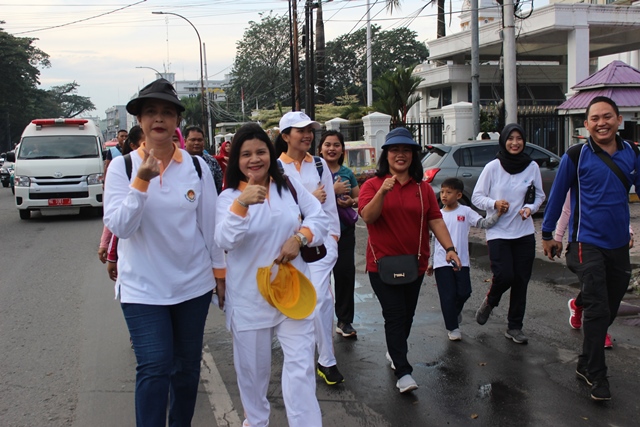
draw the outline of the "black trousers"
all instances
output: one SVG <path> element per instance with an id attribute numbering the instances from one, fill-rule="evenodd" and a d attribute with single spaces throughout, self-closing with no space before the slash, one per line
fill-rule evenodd
<path id="1" fill-rule="evenodd" d="M 526 306 L 527 290 L 535 257 L 535 238 L 533 234 L 514 239 L 496 239 L 488 241 L 489 257 L 493 275 L 492 284 L 487 295 L 489 305 L 497 307 L 503 294 L 510 289 L 510 298 L 508 314 L 508 329 L 522 329 Z"/>
<path id="2" fill-rule="evenodd" d="M 353 323 L 354 315 L 354 299 L 355 277 L 356 270 L 355 265 L 355 225 L 341 231 L 341 236 L 338 242 L 338 257 L 333 269 L 335 292 L 335 312 L 338 322 Z"/>
<path id="3" fill-rule="evenodd" d="M 381 305 L 384 323 L 387 348 L 395 366 L 395 374 L 397 378 L 412 373 L 412 367 L 407 360 L 408 346 L 407 342 L 410 333 L 422 282 L 425 274 L 421 274 L 415 282 L 404 285 L 388 285 L 383 282 L 377 272 L 369 272 L 370 283 Z"/>
<path id="4" fill-rule="evenodd" d="M 566 258 L 568 268 L 577 275 L 581 284 L 581 291 L 583 307 L 583 348 L 578 360 L 579 365 L 586 365 L 589 376 L 592 380 L 605 377 L 607 373 L 607 369 L 605 361 L 605 353 L 603 345 L 608 328 L 613 322 L 617 314 L 619 306 L 628 286 L 630 278 L 630 261 L 628 244 L 616 249 L 605 249 L 589 244 L 577 242 L 571 242 L 567 251 Z"/>

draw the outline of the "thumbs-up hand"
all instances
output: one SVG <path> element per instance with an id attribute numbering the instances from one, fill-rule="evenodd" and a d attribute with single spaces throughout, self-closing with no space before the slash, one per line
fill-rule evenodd
<path id="1" fill-rule="evenodd" d="M 148 150 L 146 148 L 142 148 L 145 155 L 143 161 L 138 169 L 137 173 L 137 177 L 145 181 L 149 181 L 154 178 L 160 175 L 160 160 L 154 157 L 154 149 Z"/>
<path id="2" fill-rule="evenodd" d="M 334 184 L 334 191 L 337 196 L 347 195 L 349 194 L 351 189 L 350 182 L 348 181 L 343 181 L 342 182 L 341 177 L 338 176 Z"/>
<path id="3" fill-rule="evenodd" d="M 256 182 L 253 174 L 249 173 L 248 176 L 249 179 L 245 188 L 242 193 L 238 198 L 239 201 L 247 205 L 260 204 L 264 203 L 267 193 L 267 188 L 264 186 L 257 183 Z"/>
<path id="4" fill-rule="evenodd" d="M 323 184 L 319 184 L 317 188 L 312 194 L 319 200 L 321 204 L 325 202 L 327 197 L 326 192 L 324 189 L 324 185 Z"/>
<path id="5" fill-rule="evenodd" d="M 383 196 L 387 194 L 390 190 L 391 191 L 396 182 L 397 178 L 394 174 L 391 178 L 387 178 L 383 183 L 379 190 Z"/>

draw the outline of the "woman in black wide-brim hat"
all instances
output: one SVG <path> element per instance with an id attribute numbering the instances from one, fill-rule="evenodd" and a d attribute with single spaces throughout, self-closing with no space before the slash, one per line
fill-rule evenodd
<path id="1" fill-rule="evenodd" d="M 224 258 L 214 241 L 215 215 L 217 194 L 209 168 L 200 158 L 191 156 L 172 142 L 172 137 L 181 120 L 180 113 L 184 110 L 173 87 L 167 80 L 159 79 L 142 89 L 138 97 L 127 103 L 127 112 L 136 116 L 145 136 L 145 142 L 129 155 L 115 158 L 109 168 L 109 178 L 105 181 L 104 224 L 120 239 L 116 290 L 129 331 L 137 360 L 135 400 L 137 426 L 165 426 L 167 422 L 166 408 L 169 402 L 169 425 L 189 426 L 194 412 L 199 378 L 204 325 L 216 281 L 221 307 L 224 303 L 224 279 L 214 279 L 213 268 L 224 268 Z"/>

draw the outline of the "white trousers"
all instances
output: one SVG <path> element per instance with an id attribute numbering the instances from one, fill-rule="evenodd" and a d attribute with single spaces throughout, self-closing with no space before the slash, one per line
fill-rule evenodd
<path id="1" fill-rule="evenodd" d="M 232 324 L 234 362 L 241 399 L 248 424 L 252 427 L 265 427 L 269 425 L 270 406 L 267 397 L 268 387 L 270 382 L 272 341 L 274 333 L 278 337 L 284 356 L 281 385 L 288 421 L 290 427 L 322 427 L 321 411 L 316 396 L 316 384 L 314 362 L 313 320 L 295 320 L 286 317 L 284 321 L 272 328 L 238 332 Z"/>
<path id="2" fill-rule="evenodd" d="M 337 243 L 333 237 L 329 235 L 325 242 L 327 253 L 325 257 L 315 262 L 308 264 L 311 276 L 310 279 L 314 286 L 317 294 L 317 304 L 315 310 L 315 335 L 318 353 L 318 363 L 326 367 L 336 365 L 336 361 L 333 344 L 334 324 L 334 297 L 332 291 L 330 280 L 333 268 L 337 260 L 338 254 L 338 248 Z"/>

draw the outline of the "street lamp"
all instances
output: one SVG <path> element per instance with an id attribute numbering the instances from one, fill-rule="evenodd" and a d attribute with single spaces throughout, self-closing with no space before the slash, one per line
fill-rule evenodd
<path id="1" fill-rule="evenodd" d="M 199 49 L 200 69 L 201 91 L 202 113 L 202 128 L 206 129 L 207 120 L 206 116 L 205 99 L 204 79 L 203 66 L 203 62 L 202 43 L 201 38 L 197 29 L 192 22 L 183 16 L 177 13 L 157 11 L 153 11 L 152 14 L 165 15 L 173 15 L 183 19 L 189 23 L 195 31 L 199 41 Z"/>
<path id="2" fill-rule="evenodd" d="M 152 67 L 144 66 L 137 66 L 134 68 L 141 69 L 150 69 L 154 71 L 158 76 L 162 77 L 162 75 L 159 71 Z"/>

